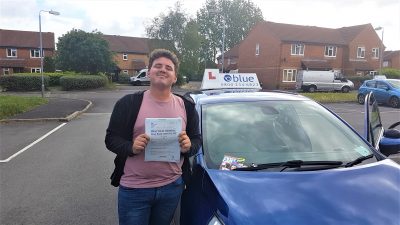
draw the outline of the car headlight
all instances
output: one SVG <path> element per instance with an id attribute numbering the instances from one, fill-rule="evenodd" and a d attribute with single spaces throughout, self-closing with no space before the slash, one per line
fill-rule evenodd
<path id="1" fill-rule="evenodd" d="M 217 216 L 214 215 L 208 223 L 208 225 L 223 225 L 225 224 L 221 221 L 220 220 Z"/>

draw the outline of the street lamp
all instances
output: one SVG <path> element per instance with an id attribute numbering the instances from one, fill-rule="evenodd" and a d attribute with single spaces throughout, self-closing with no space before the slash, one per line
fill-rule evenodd
<path id="1" fill-rule="evenodd" d="M 56 11 L 51 10 L 49 11 L 44 10 L 40 10 L 39 15 L 39 25 L 40 43 L 40 49 L 41 67 L 41 91 L 42 99 L 44 96 L 44 84 L 43 67 L 43 47 L 42 40 L 41 23 L 41 13 L 44 12 L 48 12 L 49 14 L 56 15 L 60 15 L 60 13 Z"/>
<path id="2" fill-rule="evenodd" d="M 380 73 L 382 72 L 383 56 L 383 49 L 384 47 L 383 42 L 384 32 L 384 28 L 380 26 L 375 28 L 376 31 L 381 30 L 382 30 L 381 36 L 382 38 L 381 43 L 380 58 L 380 63 L 379 67 L 380 69 Z"/>
<path id="3" fill-rule="evenodd" d="M 222 47 L 222 73 L 224 73 L 224 59 L 225 43 L 225 25 L 226 27 L 225 21 L 225 17 L 223 20 L 223 32 Z"/>

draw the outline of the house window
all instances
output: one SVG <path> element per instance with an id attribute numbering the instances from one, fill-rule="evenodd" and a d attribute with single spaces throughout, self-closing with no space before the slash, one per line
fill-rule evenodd
<path id="1" fill-rule="evenodd" d="M 323 54 L 327 57 L 336 57 L 337 47 L 335 46 L 325 46 L 325 54 Z"/>
<path id="2" fill-rule="evenodd" d="M 259 44 L 258 43 L 256 44 L 255 55 L 258 56 L 260 51 Z"/>
<path id="3" fill-rule="evenodd" d="M 3 68 L 3 75 L 7 75 L 10 74 L 10 68 Z"/>
<path id="4" fill-rule="evenodd" d="M 372 58 L 374 58 L 378 59 L 379 57 L 379 48 L 372 48 Z"/>
<path id="5" fill-rule="evenodd" d="M 41 72 L 41 68 L 31 68 L 31 73 L 40 73 Z"/>
<path id="6" fill-rule="evenodd" d="M 357 58 L 365 58 L 365 47 L 358 47 L 357 50 Z"/>
<path id="7" fill-rule="evenodd" d="M 124 53 L 123 56 L 123 60 L 128 60 L 128 54 Z"/>
<path id="8" fill-rule="evenodd" d="M 292 44 L 291 47 L 291 55 L 304 55 L 304 44 Z"/>
<path id="9" fill-rule="evenodd" d="M 369 71 L 369 74 L 373 76 L 376 75 L 378 75 L 378 72 L 376 71 Z"/>
<path id="10" fill-rule="evenodd" d="M 17 49 L 13 48 L 7 48 L 7 57 L 17 57 Z"/>
<path id="11" fill-rule="evenodd" d="M 282 82 L 294 82 L 296 81 L 296 77 L 297 71 L 296 69 L 284 69 L 283 72 L 283 77 Z"/>
<path id="12" fill-rule="evenodd" d="M 383 67 L 388 67 L 389 65 L 389 61 L 383 61 Z"/>
<path id="13" fill-rule="evenodd" d="M 123 70 L 123 72 L 122 70 L 123 74 L 128 75 L 128 70 Z"/>
<path id="14" fill-rule="evenodd" d="M 40 49 L 32 49 L 31 52 L 31 58 L 40 58 Z"/>

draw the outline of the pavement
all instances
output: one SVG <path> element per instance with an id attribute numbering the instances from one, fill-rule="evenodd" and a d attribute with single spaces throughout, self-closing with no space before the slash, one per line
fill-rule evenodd
<path id="1" fill-rule="evenodd" d="M 92 106 L 92 102 L 88 100 L 77 99 L 63 98 L 48 98 L 49 102 L 24 113 L 18 114 L 14 116 L 7 119 L 0 120 L 1 123 L 15 122 L 38 121 L 56 121 L 67 122 L 73 119 L 88 110 Z"/>

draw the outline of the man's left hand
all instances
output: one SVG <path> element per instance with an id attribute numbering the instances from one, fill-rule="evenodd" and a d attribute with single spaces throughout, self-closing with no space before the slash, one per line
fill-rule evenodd
<path id="1" fill-rule="evenodd" d="M 190 138 L 187 136 L 186 131 L 182 131 L 179 135 L 179 143 L 181 148 L 181 152 L 184 153 L 188 152 L 190 150 L 191 144 Z"/>

